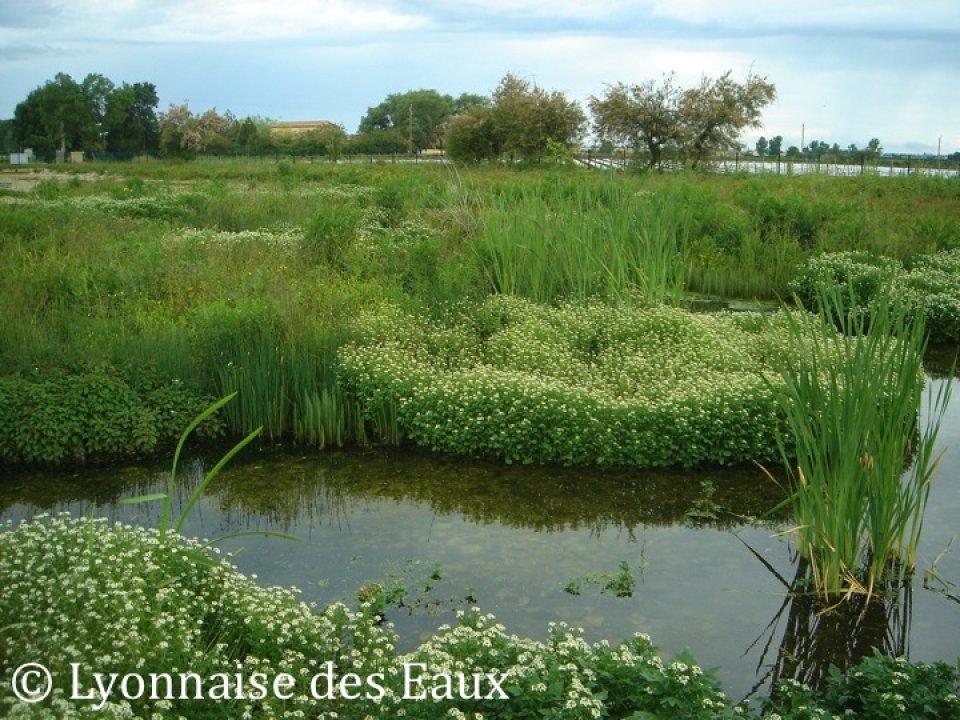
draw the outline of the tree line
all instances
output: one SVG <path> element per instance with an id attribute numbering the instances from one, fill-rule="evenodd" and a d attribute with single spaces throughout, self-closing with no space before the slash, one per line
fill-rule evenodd
<path id="1" fill-rule="evenodd" d="M 719 151 L 742 149 L 737 138 L 747 128 L 758 126 L 762 110 L 777 97 L 774 84 L 752 73 L 740 82 L 729 71 L 715 78 L 705 76 L 694 87 L 681 88 L 672 74 L 637 84 L 618 83 L 589 98 L 585 108 L 559 91 L 548 91 L 515 74 L 506 74 L 489 95 L 464 93 L 457 97 L 425 89 L 392 94 L 368 110 L 351 136 L 342 126 L 326 123 L 303 132 L 282 132 L 268 119 L 253 116 L 242 118 L 212 109 L 196 113 L 184 102 L 159 112 L 156 87 L 150 82 L 117 85 L 100 74 L 90 74 L 79 82 L 62 73 L 31 92 L 17 107 L 13 119 L 2 122 L 0 137 L 9 152 L 28 147 L 45 154 L 60 149 L 99 153 L 150 153 L 189 159 L 201 153 L 340 155 L 348 153 L 417 153 L 437 149 L 461 161 L 519 160 L 533 162 L 566 157 L 592 134 L 599 150 L 626 149 L 652 168 L 670 159 L 695 167 Z M 756 144 L 758 154 L 771 153 L 782 137 Z"/>
<path id="2" fill-rule="evenodd" d="M 883 152 L 879 138 L 871 138 L 863 149 L 854 144 L 850 144 L 845 148 L 841 148 L 837 142 L 832 145 L 820 140 L 812 140 L 801 148 L 797 146 L 791 146 L 786 149 L 785 154 L 788 159 L 810 159 L 814 160 L 829 159 L 845 159 L 868 160 L 878 158 Z M 762 135 L 755 144 L 755 153 L 761 157 L 779 157 L 783 152 L 783 137 L 778 135 L 769 139 Z"/>

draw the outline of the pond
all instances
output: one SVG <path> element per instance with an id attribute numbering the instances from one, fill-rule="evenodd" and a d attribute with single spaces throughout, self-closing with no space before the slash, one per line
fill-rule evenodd
<path id="1" fill-rule="evenodd" d="M 960 548 L 947 549 L 960 518 L 960 402 L 955 398 L 941 431 L 940 446 L 948 449 L 933 486 L 913 590 L 870 610 L 820 615 L 806 602 L 790 599 L 785 589 L 797 570 L 788 540 L 776 534 L 788 526 L 786 517 L 762 517 L 782 499 L 781 489 L 757 467 L 660 472 L 604 472 L 580 469 L 520 467 L 392 449 L 325 452 L 247 448 L 220 475 L 190 515 L 184 534 L 213 538 L 244 530 L 276 530 L 297 536 L 298 542 L 252 536 L 219 542 L 224 551 L 244 550 L 234 562 L 265 584 L 298 585 L 307 600 L 325 603 L 339 598 L 355 605 L 358 589 L 372 582 L 405 589 L 403 603 L 388 606 L 385 618 L 396 625 L 402 650 L 414 647 L 461 608 L 475 606 L 495 614 L 511 633 L 542 639 L 551 620 L 584 628 L 587 639 L 618 641 L 638 631 L 648 633 L 666 656 L 689 647 L 702 665 L 716 668 L 729 696 L 738 701 L 775 674 L 812 679 L 828 660 L 843 661 L 877 646 L 921 661 L 956 660 L 960 646 L 959 595 L 952 583 L 960 583 Z M 10 474 L 0 481 L 0 519 L 23 520 L 42 512 L 93 513 L 129 523 L 156 524 L 160 505 L 119 505 L 119 499 L 163 490 L 167 465 L 159 463 L 90 470 Z M 219 451 L 186 457 L 175 506 L 182 506 Z M 924 572 L 933 562 L 943 582 L 923 583 Z"/>

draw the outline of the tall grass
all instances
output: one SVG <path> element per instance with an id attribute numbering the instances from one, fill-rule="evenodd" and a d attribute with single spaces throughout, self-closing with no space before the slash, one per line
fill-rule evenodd
<path id="1" fill-rule="evenodd" d="M 793 530 L 799 553 L 809 561 L 816 589 L 827 598 L 858 592 L 870 596 L 880 580 L 905 579 L 913 569 L 928 494 L 939 460 L 932 453 L 950 392 L 948 383 L 935 393 L 930 390 L 924 421 L 919 420 L 924 384 L 922 358 L 926 343 L 923 325 L 887 289 L 869 312 L 853 312 L 851 299 L 839 291 L 824 291 L 820 297 L 820 331 L 809 344 L 802 344 L 800 320 L 793 320 L 797 338 L 796 356 L 778 370 L 786 386 L 780 397 L 792 436 L 778 441 L 792 483 L 790 499 L 797 526 Z M 835 322 L 844 337 L 837 339 Z"/>
<path id="2" fill-rule="evenodd" d="M 609 182 L 597 185 L 572 181 L 508 186 L 490 197 L 481 211 L 482 225 L 473 246 L 490 291 L 520 295 L 539 302 L 549 302 L 564 298 L 583 299 L 596 296 L 620 300 L 637 292 L 648 304 L 680 299 L 687 273 L 687 219 L 681 207 L 653 196 L 630 193 L 627 186 Z"/>
<path id="3" fill-rule="evenodd" d="M 385 405 L 364 418 L 337 386 L 335 354 L 356 314 L 385 300 L 431 317 L 442 316 L 444 308 L 494 292 L 519 294 L 538 301 L 585 297 L 674 302 L 684 288 L 740 297 L 780 294 L 797 264 L 810 254 L 851 242 L 896 257 L 934 247 L 960 246 L 957 183 L 928 180 L 805 178 L 738 178 L 476 168 L 453 172 L 447 167 L 216 162 L 97 164 L 67 182 L 45 180 L 34 193 L 0 198 L 0 374 L 42 375 L 56 371 L 80 374 L 106 367 L 138 391 L 179 381 L 193 396 L 241 393 L 227 411 L 232 431 L 239 434 L 263 423 L 266 437 L 288 436 L 323 446 L 363 438 L 366 431 L 397 439 L 392 407 Z"/>

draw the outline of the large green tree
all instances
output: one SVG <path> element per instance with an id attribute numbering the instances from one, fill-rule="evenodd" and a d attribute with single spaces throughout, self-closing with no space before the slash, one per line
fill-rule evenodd
<path id="1" fill-rule="evenodd" d="M 493 92 L 491 104 L 472 104 L 451 121 L 447 141 L 447 152 L 455 159 L 471 161 L 496 158 L 506 154 L 516 159 L 539 161 L 547 157 L 549 146 L 572 146 L 582 138 L 586 124 L 586 117 L 579 105 L 558 91 L 548 92 L 513 74 L 507 74 Z"/>
<path id="2" fill-rule="evenodd" d="M 155 86 L 151 83 L 139 82 L 132 84 L 124 83 L 107 96 L 104 121 L 107 149 L 112 152 L 140 152 L 159 149 L 160 127 L 156 112 L 158 98 Z"/>
<path id="3" fill-rule="evenodd" d="M 682 135 L 679 108 L 681 93 L 672 75 L 665 75 L 660 83 L 651 80 L 635 85 L 618 84 L 609 87 L 602 98 L 592 97 L 587 101 L 593 118 L 595 132 L 601 141 L 609 141 L 619 145 L 632 147 L 636 153 L 644 152 L 649 167 L 658 167 L 662 161 L 664 146 L 678 143 Z"/>
<path id="4" fill-rule="evenodd" d="M 425 149 L 441 147 L 448 120 L 454 114 L 455 102 L 452 97 L 432 90 L 423 89 L 390 95 L 376 107 L 369 108 L 366 114 L 361 120 L 358 130 L 359 134 L 365 134 L 377 130 L 395 130 L 403 134 L 409 145 L 412 141 L 412 150 L 421 151 Z"/>
<path id="5" fill-rule="evenodd" d="M 750 74 L 742 84 L 732 79 L 732 70 L 715 79 L 704 76 L 699 85 L 684 92 L 679 103 L 682 144 L 685 157 L 694 168 L 713 153 L 738 147 L 738 137 L 747 127 L 758 127 L 762 110 L 776 98 L 776 87 L 765 78 Z"/>
<path id="6" fill-rule="evenodd" d="M 14 117 L 14 133 L 19 147 L 31 147 L 40 152 L 51 152 L 60 148 L 93 152 L 106 149 L 124 151 L 152 149 L 156 147 L 159 132 L 155 110 L 157 99 L 155 87 L 149 83 L 124 84 L 118 88 L 112 81 L 100 74 L 89 74 L 79 84 L 66 74 L 60 73 L 51 80 L 34 90 L 16 107 Z"/>
<path id="7" fill-rule="evenodd" d="M 16 106 L 14 116 L 15 130 L 19 143 L 24 147 L 30 147 L 39 152 L 51 152 L 63 147 L 67 150 L 95 150 L 100 148 L 101 139 L 99 121 L 95 111 L 95 104 L 84 94 L 84 87 L 67 74 L 58 73 L 54 79 L 35 89 L 20 103 Z"/>

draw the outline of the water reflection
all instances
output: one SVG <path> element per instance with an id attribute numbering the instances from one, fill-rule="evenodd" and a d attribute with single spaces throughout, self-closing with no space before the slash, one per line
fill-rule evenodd
<path id="1" fill-rule="evenodd" d="M 322 455 L 294 455 L 263 450 L 255 459 L 235 460 L 206 491 L 234 529 L 246 529 L 266 523 L 285 531 L 299 524 L 348 523 L 351 511 L 366 503 L 387 501 L 427 505 L 438 515 L 457 514 L 476 524 L 495 524 L 538 532 L 587 530 L 596 535 L 613 526 L 632 533 L 640 526 L 670 526 L 696 518 L 697 524 L 723 529 L 742 524 L 745 519 L 761 517 L 782 498 L 780 489 L 758 470 L 749 466 L 691 471 L 600 472 L 586 469 L 517 467 L 395 450 L 380 450 L 363 453 L 335 452 Z M 82 471 L 65 476 L 49 473 L 21 474 L 0 489 L 0 513 L 17 504 L 48 510 L 68 502 L 104 507 L 117 503 L 121 497 L 162 491 L 165 465 Z M 208 467 L 204 457 L 194 457 L 180 473 L 177 499 L 183 506 Z M 712 488 L 709 500 L 718 511 L 706 517 L 693 511 L 703 499 L 704 484 Z"/>
<path id="2" fill-rule="evenodd" d="M 913 591 L 912 582 L 887 584 L 877 588 L 873 595 L 854 594 L 842 600 L 828 603 L 814 591 L 813 576 L 808 562 L 802 558 L 797 561 L 797 571 L 789 585 L 781 578 L 787 591 L 783 602 L 764 631 L 751 647 L 762 645 L 757 666 L 758 680 L 755 690 L 761 687 L 773 687 L 780 679 L 793 679 L 814 687 L 824 687 L 832 666 L 845 670 L 872 655 L 875 649 L 892 656 L 909 656 L 909 646 Z M 778 636 L 775 659 L 768 660 Z"/>

